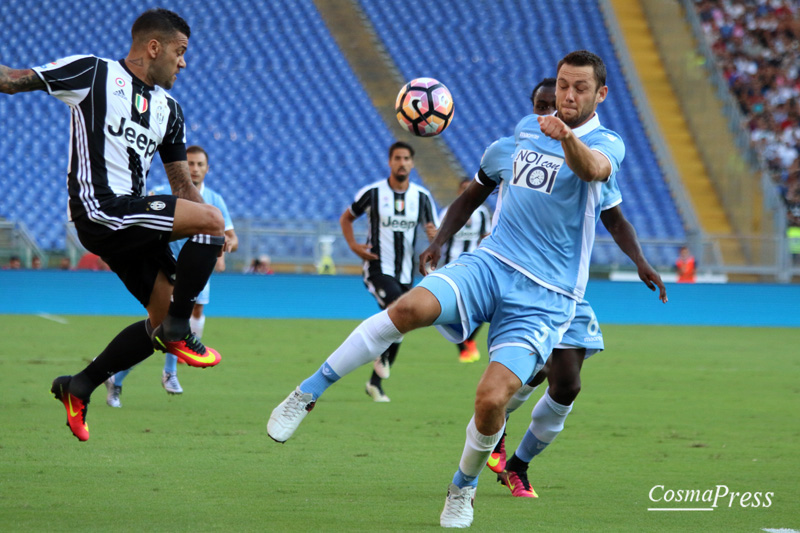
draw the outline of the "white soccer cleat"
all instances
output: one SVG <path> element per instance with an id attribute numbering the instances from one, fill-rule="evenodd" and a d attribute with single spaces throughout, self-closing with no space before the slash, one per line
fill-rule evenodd
<path id="1" fill-rule="evenodd" d="M 447 528 L 465 528 L 470 527 L 473 520 L 473 510 L 474 498 L 476 487 L 468 486 L 461 488 L 452 483 L 449 486 L 445 505 L 440 517 L 440 526 Z"/>
<path id="2" fill-rule="evenodd" d="M 387 379 L 390 375 L 390 366 L 388 360 L 384 359 L 382 355 L 381 357 L 376 358 L 373 364 L 374 372 L 375 370 L 376 375 L 382 379 Z"/>
<path id="3" fill-rule="evenodd" d="M 118 408 L 122 408 L 120 399 L 121 391 L 121 386 L 116 386 L 114 381 L 113 376 L 107 379 L 105 383 L 107 390 L 107 404 L 111 407 Z"/>
<path id="4" fill-rule="evenodd" d="M 168 394 L 172 395 L 181 394 L 184 392 L 177 378 L 177 373 L 168 373 L 162 371 L 162 385 Z"/>
<path id="5" fill-rule="evenodd" d="M 311 393 L 304 393 L 297 387 L 286 399 L 273 410 L 269 419 L 267 426 L 267 430 L 268 436 L 277 442 L 282 443 L 291 437 L 307 414 L 315 407 L 315 402 Z"/>
<path id="6" fill-rule="evenodd" d="M 391 401 L 389 397 L 383 392 L 381 388 L 372 384 L 371 382 L 367 381 L 365 390 L 366 394 L 370 396 L 376 402 L 382 403 L 386 403 Z"/>

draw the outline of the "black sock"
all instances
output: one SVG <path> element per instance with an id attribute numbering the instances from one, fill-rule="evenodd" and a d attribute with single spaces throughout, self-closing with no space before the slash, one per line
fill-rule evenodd
<path id="1" fill-rule="evenodd" d="M 399 350 L 400 343 L 393 343 L 386 350 L 383 355 L 388 362 L 390 367 L 393 366 Z"/>
<path id="2" fill-rule="evenodd" d="M 120 371 L 128 369 L 150 356 L 154 350 L 145 320 L 130 325 L 120 332 L 108 345 L 99 356 L 82 371 L 72 377 L 69 389 L 70 393 L 82 399 L 88 399 L 92 392 L 96 388 L 111 376 Z"/>
<path id="3" fill-rule="evenodd" d="M 168 312 L 169 316 L 178 320 L 164 320 L 164 333 L 167 338 L 173 338 L 177 335 L 183 336 L 184 331 L 173 331 L 177 329 L 186 329 L 198 294 L 202 291 L 212 273 L 216 263 L 219 251 L 224 243 L 224 236 L 196 235 L 186 242 L 178 256 L 175 282 L 172 300 Z"/>
<path id="4" fill-rule="evenodd" d="M 381 390 L 382 390 L 381 384 L 383 380 L 373 371 L 372 375 L 370 379 L 370 384 L 371 384 L 377 387 Z"/>
<path id="5" fill-rule="evenodd" d="M 504 438 L 506 435 L 506 434 L 505 430 L 501 438 L 498 442 L 494 450 L 493 449 L 493 453 L 500 453 L 501 451 L 501 446 L 502 446 L 504 442 Z"/>
<path id="6" fill-rule="evenodd" d="M 458 343 L 457 346 L 459 350 L 459 352 L 466 350 L 466 345 L 463 343 Z"/>
<path id="7" fill-rule="evenodd" d="M 506 470 L 509 471 L 519 472 L 523 472 L 527 471 L 528 467 L 528 463 L 525 463 L 514 454 L 506 463 Z"/>

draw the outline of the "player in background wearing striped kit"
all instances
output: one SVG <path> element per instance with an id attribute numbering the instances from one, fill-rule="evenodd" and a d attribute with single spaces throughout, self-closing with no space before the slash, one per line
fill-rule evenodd
<path id="1" fill-rule="evenodd" d="M 352 204 L 341 214 L 340 221 L 343 235 L 351 250 L 363 260 L 363 278 L 365 286 L 375 298 L 380 308 L 385 309 L 412 287 L 416 263 L 415 259 L 415 243 L 420 230 L 424 231 L 429 240 L 433 238 L 438 223 L 434 201 L 429 191 L 409 180 L 410 173 L 414 166 L 414 149 L 405 142 L 396 142 L 390 146 L 388 163 L 390 170 L 390 177 L 370 184 L 358 191 Z M 385 394 L 381 382 L 390 376 L 390 367 L 394 364 L 401 343 L 401 339 L 393 343 L 374 361 L 372 374 L 364 390 L 376 402 L 389 402 L 390 398 Z M 353 222 L 365 213 L 368 218 L 368 234 L 366 243 L 356 243 L 353 230 Z"/>

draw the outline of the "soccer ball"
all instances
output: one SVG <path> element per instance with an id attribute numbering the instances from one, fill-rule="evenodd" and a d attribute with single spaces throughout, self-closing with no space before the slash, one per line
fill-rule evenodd
<path id="1" fill-rule="evenodd" d="M 397 97 L 395 109 L 397 118 L 402 127 L 415 135 L 425 137 L 435 136 L 443 132 L 451 122 L 454 114 L 454 102 L 451 94 L 445 85 L 433 78 L 417 78 L 403 86 Z"/>

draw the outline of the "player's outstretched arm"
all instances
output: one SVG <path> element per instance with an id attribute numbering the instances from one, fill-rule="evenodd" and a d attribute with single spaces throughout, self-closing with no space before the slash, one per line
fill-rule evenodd
<path id="1" fill-rule="evenodd" d="M 490 186 L 483 185 L 474 179 L 462 194 L 449 206 L 438 230 L 429 247 L 420 255 L 419 268 L 421 274 L 425 275 L 430 271 L 434 270 L 441 257 L 441 247 L 457 232 L 461 229 L 473 213 L 488 197 L 494 189 L 494 185 Z"/>
<path id="2" fill-rule="evenodd" d="M 28 92 L 36 90 L 46 90 L 46 85 L 35 73 L 32 69 L 12 69 L 6 66 L 0 65 L 0 92 L 8 94 L 13 94 L 21 92 Z"/>
<path id="3" fill-rule="evenodd" d="M 565 155 L 565 160 L 570 169 L 582 180 L 589 182 L 606 180 L 611 174 L 612 168 L 608 158 L 595 150 L 591 149 L 574 135 L 571 128 L 555 116 L 539 116 L 538 119 L 542 133 L 551 138 L 560 141 Z"/>
<path id="4" fill-rule="evenodd" d="M 176 161 L 164 164 L 164 166 L 173 195 L 198 203 L 205 203 L 200 193 L 191 180 L 190 172 L 188 163 L 185 159 L 184 161 Z"/>
<path id="5" fill-rule="evenodd" d="M 634 227 L 625 217 L 619 205 L 601 212 L 601 220 L 612 236 L 618 246 L 636 265 L 640 279 L 654 292 L 658 286 L 660 300 L 664 303 L 668 301 L 666 289 L 659 274 L 655 271 L 644 256 Z"/>

